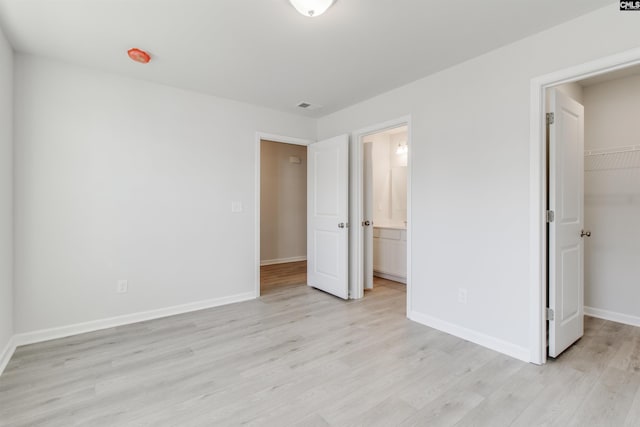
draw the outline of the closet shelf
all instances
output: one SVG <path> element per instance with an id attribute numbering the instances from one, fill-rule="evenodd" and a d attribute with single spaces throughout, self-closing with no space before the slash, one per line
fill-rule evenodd
<path id="1" fill-rule="evenodd" d="M 611 170 L 614 169 L 629 169 L 640 168 L 640 145 L 633 145 L 635 146 L 617 147 L 608 149 L 588 150 L 585 151 L 585 171 Z"/>

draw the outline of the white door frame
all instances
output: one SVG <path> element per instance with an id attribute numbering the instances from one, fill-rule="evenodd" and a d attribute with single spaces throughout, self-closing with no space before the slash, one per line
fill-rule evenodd
<path id="1" fill-rule="evenodd" d="M 350 220 L 353 225 L 355 242 L 351 246 L 355 248 L 355 253 L 352 252 L 355 268 L 351 272 L 351 279 L 353 284 L 351 298 L 356 299 L 362 298 L 364 294 L 364 279 L 363 271 L 364 255 L 363 238 L 364 234 L 361 225 L 364 210 L 363 205 L 363 141 L 364 137 L 402 126 L 407 126 L 407 144 L 408 148 L 407 159 L 407 277 L 406 281 L 407 307 L 407 314 L 411 312 L 411 276 L 411 251 L 412 243 L 411 195 L 412 135 L 411 116 L 406 116 L 374 125 L 353 132 L 353 142 L 355 164 L 352 163 L 353 174 L 352 179 L 352 193 L 355 199 L 356 206 Z"/>
<path id="2" fill-rule="evenodd" d="M 255 280 L 255 298 L 260 298 L 260 260 L 261 256 L 260 243 L 261 229 L 260 225 L 261 215 L 261 141 L 264 140 L 295 145 L 307 146 L 317 141 L 312 140 L 283 136 L 260 132 L 256 132 L 255 137 L 255 187 L 254 191 L 255 195 L 254 203 L 255 215 L 255 243 L 254 250 L 255 268 L 254 272 Z"/>
<path id="3" fill-rule="evenodd" d="M 640 64 L 640 48 L 627 51 L 531 79 L 530 130 L 530 251 L 529 265 L 530 275 L 530 362 L 537 364 L 545 364 L 547 359 L 546 347 L 547 343 L 545 310 L 547 305 L 546 290 L 547 283 L 546 272 L 547 267 L 546 258 L 547 251 L 546 222 L 547 174 L 546 161 L 547 154 L 545 138 L 546 134 L 545 113 L 545 92 L 546 88 L 583 79 Z"/>

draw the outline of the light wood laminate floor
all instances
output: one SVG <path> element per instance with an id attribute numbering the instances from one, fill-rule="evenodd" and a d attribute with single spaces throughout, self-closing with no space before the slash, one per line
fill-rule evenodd
<path id="1" fill-rule="evenodd" d="M 394 282 L 376 280 L 376 288 L 359 301 L 344 301 L 305 286 L 271 286 L 260 299 L 18 348 L 0 382 L 0 425 L 7 426 L 313 426 L 522 426 L 545 425 L 570 426 L 640 426 L 640 334 L 636 328 L 587 317 L 585 337 L 560 358 L 541 367 L 521 362 L 405 319 L 405 287 Z"/>
<path id="2" fill-rule="evenodd" d="M 263 266 L 260 269 L 261 295 L 264 295 L 275 290 L 293 286 L 306 286 L 307 261 L 303 261 L 286 263 Z"/>

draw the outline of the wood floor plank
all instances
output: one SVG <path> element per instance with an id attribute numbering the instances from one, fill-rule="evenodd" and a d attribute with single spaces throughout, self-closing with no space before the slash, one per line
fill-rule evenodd
<path id="1" fill-rule="evenodd" d="M 588 375 L 566 366 L 557 373 L 547 373 L 551 380 L 516 419 L 513 423 L 513 427 L 546 426 L 567 426 L 571 421 L 598 379 L 599 375 Z"/>
<path id="2" fill-rule="evenodd" d="M 450 426 L 454 425 L 462 418 L 483 401 L 484 397 L 474 392 L 467 390 L 452 392 L 451 391 L 443 393 L 427 404 L 421 409 L 411 416 L 403 421 L 400 425 L 404 427 L 415 426 Z"/>
<path id="3" fill-rule="evenodd" d="M 640 426 L 640 388 L 636 393 L 635 397 L 632 403 L 629 411 L 625 420 L 624 425 L 626 427 Z"/>
<path id="4" fill-rule="evenodd" d="M 640 387 L 640 374 L 631 373 L 615 368 L 608 368 L 598 380 L 585 400 L 580 410 L 568 425 L 573 426 L 593 425 L 614 427 L 623 425 L 629 414 L 634 398 Z"/>

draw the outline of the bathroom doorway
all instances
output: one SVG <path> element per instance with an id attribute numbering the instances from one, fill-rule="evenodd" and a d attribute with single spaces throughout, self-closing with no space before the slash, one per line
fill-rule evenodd
<path id="1" fill-rule="evenodd" d="M 365 257 L 364 286 L 365 290 L 373 288 L 373 276 L 406 284 L 406 266 L 407 262 L 406 249 L 407 201 L 407 125 L 366 136 L 363 141 L 363 181 L 364 247 Z"/>
<path id="2" fill-rule="evenodd" d="M 357 165 L 354 172 L 356 189 L 355 208 L 358 232 L 356 238 L 357 261 L 355 265 L 357 270 L 355 297 L 363 297 L 366 290 L 370 290 L 377 286 L 400 286 L 407 290 L 407 313 L 410 306 L 410 133 L 409 119 L 405 118 L 355 133 L 355 161 Z"/>

